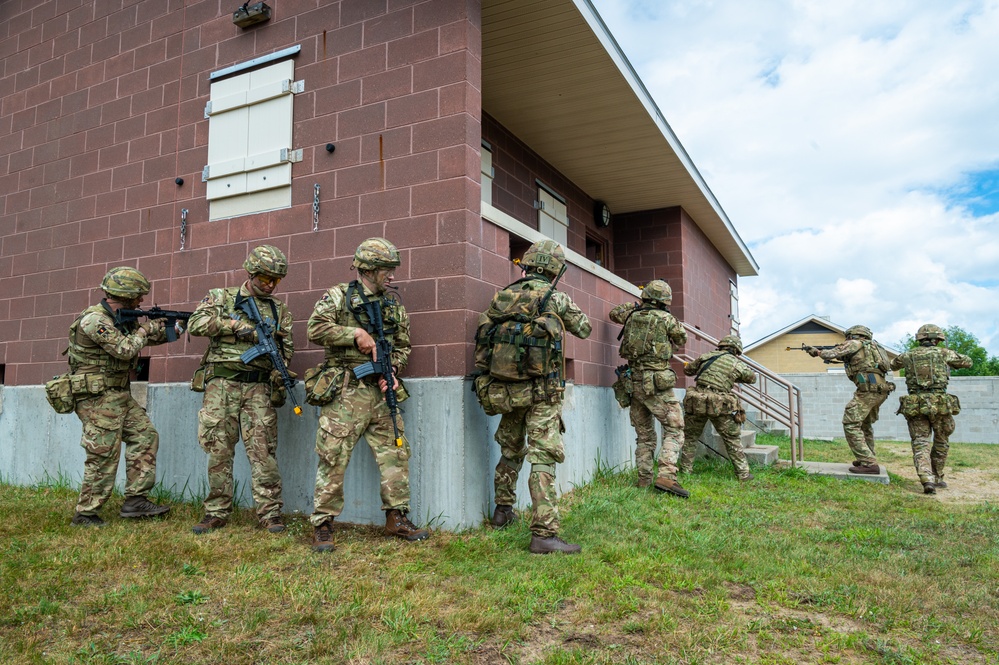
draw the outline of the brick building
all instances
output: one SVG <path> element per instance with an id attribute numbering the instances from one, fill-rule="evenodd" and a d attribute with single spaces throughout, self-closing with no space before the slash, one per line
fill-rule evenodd
<path id="1" fill-rule="evenodd" d="M 671 282 L 677 318 L 717 338 L 737 328 L 738 277 L 757 274 L 755 261 L 588 0 L 272 0 L 269 20 L 244 28 L 234 25 L 235 0 L 1 0 L 0 16 L 0 377 L 6 387 L 35 387 L 64 369 L 65 334 L 74 316 L 101 296 L 97 286 L 108 267 L 136 265 L 153 283 L 145 303 L 191 310 L 212 287 L 237 285 L 246 277 L 240 265 L 251 247 L 268 242 L 287 252 L 291 269 L 279 289 L 295 317 L 296 355 L 291 367 L 299 373 L 321 361 L 322 350 L 306 342 L 305 323 L 323 289 L 351 278 L 350 256 L 363 238 L 385 235 L 403 254 L 396 280 L 412 320 L 414 349 L 407 377 L 443 380 L 457 394 L 467 393 L 463 377 L 471 371 L 475 321 L 493 293 L 518 275 L 511 261 L 536 239 L 553 236 L 566 246 L 570 265 L 561 285 L 595 322 L 592 338 L 567 344 L 567 374 L 577 387 L 591 389 L 599 418 L 615 423 L 620 419 L 608 391 L 617 357 L 616 327 L 606 319 L 611 306 L 637 296 L 636 285 L 657 277 Z M 206 341 L 192 338 L 149 350 L 148 388 L 190 380 Z M 406 420 L 433 418 L 422 403 Z"/>

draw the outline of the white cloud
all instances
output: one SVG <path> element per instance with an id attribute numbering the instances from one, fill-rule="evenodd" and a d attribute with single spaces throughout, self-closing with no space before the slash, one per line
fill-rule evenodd
<path id="1" fill-rule="evenodd" d="M 991 354 L 999 356 L 999 215 L 976 217 L 940 192 L 956 188 L 970 172 L 999 167 L 999 78 L 994 75 L 999 56 L 999 1 L 993 0 L 945 3 L 768 1 L 749 3 L 696 0 L 592 0 L 761 266 L 759 277 L 740 280 L 743 335 L 750 342 L 811 314 L 825 315 L 844 327 L 862 322 L 891 345 L 926 322 L 960 326 L 979 337 Z"/>

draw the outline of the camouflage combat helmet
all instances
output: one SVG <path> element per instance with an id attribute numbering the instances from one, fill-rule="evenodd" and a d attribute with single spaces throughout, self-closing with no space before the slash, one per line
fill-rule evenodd
<path id="1" fill-rule="evenodd" d="M 847 338 L 853 338 L 862 337 L 869 340 L 873 339 L 871 330 L 865 326 L 859 325 L 855 325 L 845 331 Z"/>
<path id="2" fill-rule="evenodd" d="M 641 297 L 643 301 L 656 302 L 666 304 L 671 304 L 672 296 L 671 288 L 668 283 L 662 280 L 651 280 L 642 290 Z"/>
<path id="3" fill-rule="evenodd" d="M 918 329 L 916 336 L 917 341 L 929 340 L 944 341 L 946 337 L 944 330 L 938 326 L 933 324 L 925 324 Z"/>
<path id="4" fill-rule="evenodd" d="M 249 275 L 263 275 L 274 278 L 282 278 L 287 275 L 288 269 L 287 258 L 281 250 L 271 245 L 263 245 L 253 249 L 248 256 L 243 265 Z"/>
<path id="5" fill-rule="evenodd" d="M 546 239 L 536 242 L 530 246 L 523 256 L 520 265 L 526 269 L 528 273 L 539 272 L 554 276 L 560 273 L 565 263 L 565 256 L 562 247 L 553 240 Z"/>
<path id="6" fill-rule="evenodd" d="M 110 296 L 117 298 L 132 299 L 148 294 L 151 287 L 149 281 L 137 269 L 129 267 L 114 267 L 104 277 L 100 285 L 101 289 Z"/>
<path id="7" fill-rule="evenodd" d="M 737 355 L 741 355 L 743 351 L 743 348 L 741 340 L 737 335 L 728 335 L 719 340 L 717 347 L 720 349 L 727 348 L 732 350 Z"/>
<path id="8" fill-rule="evenodd" d="M 391 242 L 384 238 L 375 237 L 365 240 L 360 244 L 355 252 L 352 266 L 359 270 L 374 270 L 399 267 L 401 260 L 398 250 Z"/>

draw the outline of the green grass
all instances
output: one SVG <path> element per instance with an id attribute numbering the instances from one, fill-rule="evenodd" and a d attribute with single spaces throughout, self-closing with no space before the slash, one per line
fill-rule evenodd
<path id="1" fill-rule="evenodd" d="M 117 495 L 104 510 L 107 527 L 81 530 L 68 524 L 77 495 L 63 483 L 26 488 L 0 484 L 0 646 L 1 663 L 608 663 L 769 663 L 999 663 L 999 506 L 986 502 L 954 503 L 918 494 L 904 480 L 885 485 L 810 477 L 796 469 L 753 469 L 757 480 L 739 485 L 726 462 L 698 461 L 693 475 L 681 479 L 693 494 L 687 502 L 636 489 L 634 473 L 600 472 L 594 482 L 563 497 L 562 536 L 585 547 L 580 557 L 531 556 L 526 549 L 530 535 L 523 519 L 505 531 L 482 528 L 457 534 L 436 532 L 429 541 L 411 544 L 385 538 L 377 528 L 341 526 L 334 535 L 338 550 L 326 556 L 310 552 L 311 529 L 303 516 L 290 517 L 287 532 L 275 536 L 257 529 L 253 513 L 241 510 L 224 530 L 196 538 L 189 529 L 201 516 L 197 505 L 176 505 L 167 519 L 129 522 L 116 518 L 122 499 Z M 951 455 L 953 464 L 999 471 L 995 447 L 954 444 Z M 805 442 L 807 459 L 844 461 L 845 442 Z M 908 464 L 907 444 L 878 444 L 888 466 Z"/>

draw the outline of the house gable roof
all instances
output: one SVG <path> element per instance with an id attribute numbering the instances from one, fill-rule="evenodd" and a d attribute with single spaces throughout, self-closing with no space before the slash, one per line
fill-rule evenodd
<path id="1" fill-rule="evenodd" d="M 594 199 L 604 200 L 615 214 L 682 206 L 740 277 L 757 275 L 759 266 L 589 0 L 482 0 L 482 106 L 490 114 Z"/>
<path id="2" fill-rule="evenodd" d="M 801 332 L 819 332 L 821 328 L 830 332 L 839 333 L 845 336 L 846 328 L 832 322 L 825 318 L 815 315 L 810 315 L 753 343 L 748 345 L 744 349 L 745 354 L 746 353 L 786 334 L 792 333 L 804 328 Z"/>

